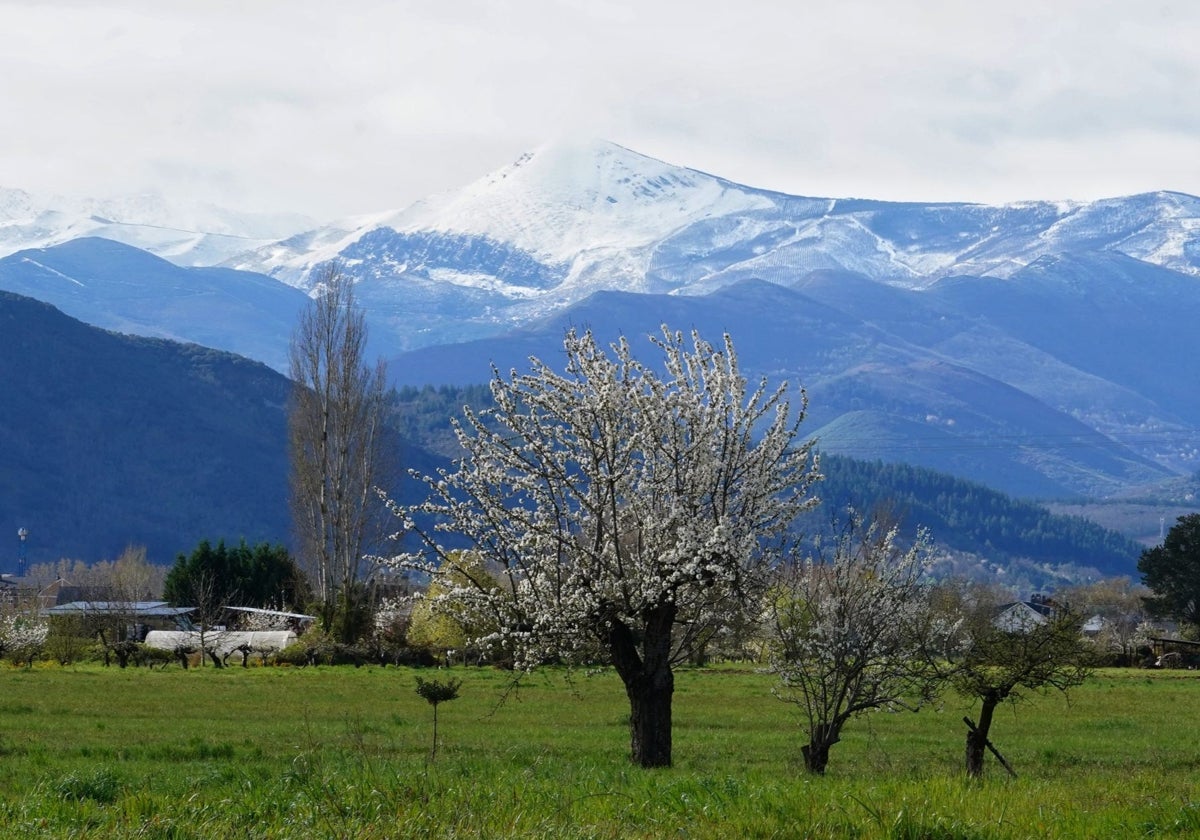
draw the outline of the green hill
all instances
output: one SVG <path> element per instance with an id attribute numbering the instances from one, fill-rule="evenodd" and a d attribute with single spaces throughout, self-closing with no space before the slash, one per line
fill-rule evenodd
<path id="1" fill-rule="evenodd" d="M 166 563 L 207 536 L 282 543 L 288 539 L 286 417 L 290 381 L 264 365 L 229 353 L 163 340 L 131 337 L 90 327 L 30 298 L 0 293 L 0 570 L 15 571 L 18 527 L 28 528 L 28 562 L 54 561 L 61 557 L 88 560 L 115 558 L 127 544 L 145 545 L 151 561 Z"/>

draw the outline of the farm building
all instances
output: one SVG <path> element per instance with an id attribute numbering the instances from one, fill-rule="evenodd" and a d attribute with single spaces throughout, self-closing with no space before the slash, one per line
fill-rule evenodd
<path id="1" fill-rule="evenodd" d="M 229 625 L 237 629 L 252 630 L 289 630 L 298 635 L 306 631 L 316 620 L 315 616 L 291 612 L 250 607 L 234 606 L 227 606 L 223 608 L 229 616 Z"/>
<path id="2" fill-rule="evenodd" d="M 214 655 L 224 661 L 235 653 L 239 653 L 243 665 L 254 653 L 262 657 L 288 646 L 316 620 L 314 616 L 283 611 L 237 606 L 224 606 L 222 611 L 226 617 L 226 623 L 202 629 L 192 626 L 175 630 L 155 630 L 147 634 L 144 641 L 147 646 L 177 652 L 188 650 L 198 652 L 203 649 L 210 657 Z"/>
<path id="3" fill-rule="evenodd" d="M 79 618 L 94 624 L 101 624 L 113 628 L 115 640 L 143 641 L 152 629 L 188 629 L 192 626 L 189 615 L 196 608 L 188 607 L 172 607 L 165 601 L 97 601 L 81 600 L 46 608 L 42 613 L 51 618 Z"/>

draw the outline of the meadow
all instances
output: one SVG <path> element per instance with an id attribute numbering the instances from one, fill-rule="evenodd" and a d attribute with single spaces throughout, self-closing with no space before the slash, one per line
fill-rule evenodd
<path id="1" fill-rule="evenodd" d="M 0 667 L 0 836 L 16 838 L 378 838 L 443 837 L 606 838 L 1059 838 L 1200 836 L 1200 739 L 1195 722 L 1200 673 L 1101 670 L 1067 699 L 1054 693 L 999 712 L 991 735 L 1020 776 L 1011 780 L 990 757 L 985 779 L 970 783 L 963 774 L 964 717 L 975 710 L 949 695 L 938 710 L 874 714 L 850 724 L 823 778 L 803 773 L 800 723 L 793 709 L 770 695 L 771 679 L 746 668 L 684 669 L 677 674 L 673 768 L 642 771 L 628 763 L 627 703 L 613 672 L 537 672 L 509 692 L 510 674 L 486 668 L 443 671 L 346 667 L 161 670 L 42 666 L 26 670 Z M 459 698 L 439 705 L 439 747 L 431 761 L 432 709 L 415 691 L 417 677 L 463 680 Z"/>

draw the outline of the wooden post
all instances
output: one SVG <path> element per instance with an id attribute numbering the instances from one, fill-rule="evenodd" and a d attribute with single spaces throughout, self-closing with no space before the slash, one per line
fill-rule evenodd
<path id="1" fill-rule="evenodd" d="M 1018 778 L 1015 772 L 1003 756 L 995 747 L 989 739 L 985 738 L 984 743 L 988 749 L 999 761 L 1012 778 Z M 968 717 L 964 716 L 963 721 L 972 733 L 978 734 L 977 728 L 974 722 Z"/>

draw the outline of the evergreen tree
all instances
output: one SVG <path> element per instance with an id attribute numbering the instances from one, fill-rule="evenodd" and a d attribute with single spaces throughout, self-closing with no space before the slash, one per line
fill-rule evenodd
<path id="1" fill-rule="evenodd" d="M 1161 545 L 1143 551 L 1137 566 L 1144 584 L 1152 590 L 1153 595 L 1145 599 L 1146 608 L 1152 615 L 1171 618 L 1200 627 L 1200 512 L 1179 517 L 1166 535 Z"/>
<path id="2" fill-rule="evenodd" d="M 283 546 L 264 543 L 251 547 L 244 540 L 231 549 L 221 539 L 215 547 L 207 540 L 202 540 L 189 555 L 179 554 L 164 583 L 164 597 L 173 604 L 195 606 L 204 614 L 212 615 L 221 606 L 230 605 L 277 609 L 302 607 L 307 599 L 307 586 L 295 562 Z"/>

